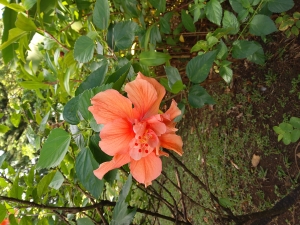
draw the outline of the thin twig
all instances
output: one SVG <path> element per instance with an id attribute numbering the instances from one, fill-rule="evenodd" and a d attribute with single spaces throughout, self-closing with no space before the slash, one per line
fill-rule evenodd
<path id="1" fill-rule="evenodd" d="M 180 189 L 179 191 L 181 196 L 182 206 L 184 215 L 184 219 L 187 221 L 188 220 L 186 208 L 184 200 L 184 197 L 182 189 L 181 181 L 179 175 L 178 169 L 175 166 L 175 173 L 178 185 L 178 186 Z"/>

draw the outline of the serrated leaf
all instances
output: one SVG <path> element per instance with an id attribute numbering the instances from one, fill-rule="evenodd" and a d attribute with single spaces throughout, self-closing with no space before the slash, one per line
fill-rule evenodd
<path id="1" fill-rule="evenodd" d="M 68 149 L 70 142 L 71 138 L 69 134 L 65 131 L 59 128 L 55 128 L 57 129 L 52 130 L 49 135 L 42 148 L 41 151 L 40 157 L 37 163 L 37 169 L 40 169 L 54 167 L 59 165 L 63 159 Z"/>
<path id="2" fill-rule="evenodd" d="M 96 26 L 100 29 L 104 30 L 108 28 L 109 22 L 110 13 L 109 10 L 109 5 L 108 0 L 96 0 L 95 7 L 93 13 L 93 21 Z"/>
<path id="3" fill-rule="evenodd" d="M 207 19 L 213 23 L 214 23 L 220 26 L 222 17 L 222 7 L 219 1 L 217 0 L 210 0 L 206 5 L 206 13 Z"/>
<path id="4" fill-rule="evenodd" d="M 267 2 L 267 6 L 270 11 L 274 13 L 279 13 L 287 11 L 291 9 L 292 7 L 293 9 L 294 4 L 293 0 L 270 0 Z"/>
<path id="5" fill-rule="evenodd" d="M 24 31 L 35 31 L 37 28 L 33 21 L 30 18 L 26 17 L 21 13 L 19 13 L 17 17 L 17 19 L 15 23 L 16 27 Z"/>
<path id="6" fill-rule="evenodd" d="M 85 63 L 90 61 L 93 57 L 95 45 L 93 40 L 90 38 L 86 36 L 80 36 L 75 43 L 74 48 L 74 59 L 81 63 Z"/>
<path id="7" fill-rule="evenodd" d="M 143 51 L 140 55 L 140 63 L 147 66 L 156 66 L 161 65 L 165 63 L 172 58 L 171 57 L 168 53 L 157 52 L 153 51 Z"/>
<path id="8" fill-rule="evenodd" d="M 76 159 L 75 167 L 77 176 L 83 186 L 97 199 L 99 198 L 101 193 L 103 189 L 104 183 L 103 181 L 98 179 L 94 174 L 93 171 L 98 168 L 99 165 L 94 158 L 89 148 L 83 148 L 78 155 Z"/>
<path id="9" fill-rule="evenodd" d="M 260 36 L 264 36 L 272 33 L 276 31 L 277 31 L 277 29 L 275 23 L 267 16 L 258 14 L 257 16 L 256 14 L 250 23 L 249 28 L 249 32 L 254 35 Z"/>
<path id="10" fill-rule="evenodd" d="M 290 124 L 295 128 L 300 129 L 300 118 L 295 117 L 291 117 L 290 120 Z"/>
<path id="11" fill-rule="evenodd" d="M 226 10 L 224 12 L 224 16 L 222 22 L 223 27 L 226 28 L 231 28 L 231 32 L 230 30 L 229 34 L 237 34 L 239 31 L 239 25 L 240 25 L 235 15 L 232 13 Z"/>
<path id="12" fill-rule="evenodd" d="M 187 75 L 191 82 L 196 83 L 200 83 L 204 81 L 207 77 L 212 66 L 215 58 L 217 54 L 217 52 L 215 49 L 214 51 L 208 52 L 202 55 L 199 55 L 188 62 L 186 69 L 186 71 Z"/>
<path id="13" fill-rule="evenodd" d="M 79 86 L 76 90 L 75 93 L 76 96 L 82 93 L 86 90 L 89 89 L 102 85 L 108 69 L 108 65 L 107 64 L 103 64 L 105 65 L 102 65 L 96 70 L 89 75 Z"/>
<path id="14" fill-rule="evenodd" d="M 52 171 L 52 172 L 44 176 L 37 185 L 37 194 L 38 198 L 41 198 L 43 194 L 45 194 L 49 189 L 48 187 L 52 180 L 55 175 L 55 171 Z"/>
<path id="15" fill-rule="evenodd" d="M 196 31 L 196 27 L 195 26 L 192 18 L 188 13 L 186 10 L 182 10 L 181 13 L 181 19 L 184 26 L 187 30 L 191 32 L 195 32 Z"/>
<path id="16" fill-rule="evenodd" d="M 213 98 L 208 94 L 204 88 L 198 85 L 195 85 L 190 88 L 188 96 L 188 100 L 190 104 L 191 105 L 196 108 L 200 108 L 204 106 L 206 104 L 215 104 L 215 102 Z"/>

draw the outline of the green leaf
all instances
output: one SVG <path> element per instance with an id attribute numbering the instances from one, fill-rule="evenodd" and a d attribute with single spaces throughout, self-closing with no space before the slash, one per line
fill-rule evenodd
<path id="1" fill-rule="evenodd" d="M 233 10 L 237 13 L 240 13 L 243 9 L 244 11 L 244 8 L 242 4 L 241 5 L 241 0 L 229 0 L 231 6 Z"/>
<path id="2" fill-rule="evenodd" d="M 240 40 L 238 40 L 233 43 L 232 54 L 232 56 L 237 59 L 247 58 L 249 56 L 253 54 L 261 48 L 261 46 L 259 43 L 252 41 Z"/>
<path id="3" fill-rule="evenodd" d="M 153 7 L 157 9 L 157 11 L 162 13 L 165 12 L 166 8 L 166 0 L 149 0 L 149 1 Z"/>
<path id="4" fill-rule="evenodd" d="M 143 51 L 140 55 L 140 63 L 145 65 L 148 66 L 156 66 L 161 65 L 165 63 L 172 58 L 171 57 L 168 53 L 157 52 L 155 51 Z"/>
<path id="5" fill-rule="evenodd" d="M 31 89 L 35 90 L 40 89 L 48 89 L 49 87 L 49 85 L 47 84 L 42 83 L 44 82 L 34 81 L 25 81 L 17 83 L 22 87 L 26 89 Z"/>
<path id="6" fill-rule="evenodd" d="M 290 144 L 292 139 L 291 134 L 292 133 L 284 133 L 283 136 L 282 140 L 285 145 L 286 145 Z"/>
<path id="7" fill-rule="evenodd" d="M 197 41 L 197 43 L 191 48 L 190 52 L 194 52 L 202 50 L 204 51 L 208 51 L 209 47 L 208 46 L 208 42 L 204 40 L 201 40 Z"/>
<path id="8" fill-rule="evenodd" d="M 118 49 L 123 50 L 131 47 L 135 37 L 135 29 L 137 28 L 137 24 L 135 22 L 129 21 L 121 21 L 123 22 L 118 22 L 114 27 L 114 39 L 115 45 Z"/>
<path id="9" fill-rule="evenodd" d="M 10 29 L 15 28 L 15 21 L 17 17 L 17 12 L 16 12 L 9 8 L 5 7 L 3 14 L 2 13 L 3 19 L 3 25 L 4 27 L 2 35 L 2 43 L 6 42 L 8 40 L 9 32 Z M 5 64 L 9 63 L 13 58 L 17 57 L 15 50 L 16 50 L 17 46 L 16 42 L 15 44 L 10 45 L 4 49 L 2 49 L 2 54 L 3 60 Z"/>
<path id="10" fill-rule="evenodd" d="M 37 1 L 38 0 L 23 0 L 22 2 L 25 9 L 28 10 L 32 8 L 33 6 Z"/>
<path id="11" fill-rule="evenodd" d="M 20 221 L 19 225 L 32 225 L 33 218 L 28 216 L 23 216 Z"/>
<path id="12" fill-rule="evenodd" d="M 30 18 L 26 17 L 21 13 L 19 13 L 17 17 L 16 24 L 15 22 L 16 27 L 24 31 L 35 31 L 37 28 L 33 21 Z"/>
<path id="13" fill-rule="evenodd" d="M 191 32 L 195 32 L 196 30 L 196 28 L 193 21 L 192 17 L 189 15 L 187 10 L 182 10 L 181 13 L 181 19 L 184 26 L 187 30 Z"/>
<path id="14" fill-rule="evenodd" d="M 183 117 L 185 113 L 185 104 L 183 102 L 179 102 L 181 103 L 177 103 L 179 104 L 177 105 L 180 110 L 181 110 L 181 114 L 174 119 L 174 122 L 179 122 Z"/>
<path id="15" fill-rule="evenodd" d="M 291 142 L 293 142 L 293 143 L 298 141 L 300 137 L 300 130 L 298 129 L 294 129 L 291 133 Z"/>
<path id="16" fill-rule="evenodd" d="M 0 222 L 2 222 L 6 216 L 7 212 L 6 208 L 4 204 L 0 204 Z"/>
<path id="17" fill-rule="evenodd" d="M 78 115 L 78 108 L 79 96 L 76 96 L 67 102 L 67 103 L 64 107 L 63 113 L 63 117 L 66 122 L 73 125 L 77 125 L 80 121 L 80 119 Z"/>
<path id="18" fill-rule="evenodd" d="M 185 86 L 183 85 L 181 77 L 177 68 L 171 66 L 167 66 L 166 65 L 165 70 L 168 80 L 168 85 L 171 90 L 171 92 L 176 94 L 180 91 L 184 89 Z"/>
<path id="19" fill-rule="evenodd" d="M 74 59 L 81 63 L 85 63 L 90 61 L 93 57 L 95 45 L 93 40 L 90 38 L 86 36 L 80 36 L 75 43 L 74 48 Z"/>
<path id="20" fill-rule="evenodd" d="M 293 0 L 268 0 L 267 5 L 269 10 L 274 13 L 279 13 L 287 11 L 291 9 L 292 7 L 293 9 L 294 4 Z"/>
<path id="21" fill-rule="evenodd" d="M 83 148 L 78 155 L 76 159 L 75 167 L 77 176 L 83 186 L 97 199 L 99 198 L 101 193 L 103 189 L 104 183 L 103 181 L 98 179 L 94 174 L 93 171 L 98 168 L 99 165 L 94 158 L 89 148 Z"/>
<path id="22" fill-rule="evenodd" d="M 4 161 L 6 157 L 6 153 L 3 153 L 0 157 L 0 169 L 2 165 L 2 164 Z"/>
<path id="23" fill-rule="evenodd" d="M 44 131 L 46 127 L 47 123 L 50 113 L 50 111 L 47 113 L 46 114 L 43 118 L 41 122 L 39 124 L 39 132 L 42 132 L 40 133 L 44 132 Z"/>
<path id="24" fill-rule="evenodd" d="M 69 134 L 65 131 L 59 128 L 56 128 L 51 131 L 41 150 L 40 158 L 39 159 L 37 163 L 37 169 L 40 169 L 54 167 L 59 165 L 63 159 L 68 149 L 70 142 L 71 138 Z"/>
<path id="25" fill-rule="evenodd" d="M 273 129 L 277 134 L 284 134 L 285 132 L 278 126 L 274 126 Z"/>
<path id="26" fill-rule="evenodd" d="M 122 7 L 127 15 L 128 14 L 129 18 L 130 17 L 138 18 L 140 13 L 140 12 L 137 8 L 138 3 L 137 2 L 136 0 L 122 0 L 121 3 Z"/>
<path id="27" fill-rule="evenodd" d="M 204 106 L 204 104 L 215 104 L 215 102 L 213 98 L 208 94 L 204 88 L 198 85 L 195 85 L 190 88 L 188 96 L 188 100 L 190 104 L 191 105 L 196 108 L 200 108 Z"/>
<path id="28" fill-rule="evenodd" d="M 115 81 L 112 87 L 114 89 L 118 91 L 120 91 L 128 75 L 129 69 L 130 71 L 131 64 L 130 62 L 126 64 L 126 65 L 119 69 L 123 69 L 122 68 L 125 67 L 124 70 L 124 73 L 120 76 L 118 80 Z M 128 70 L 125 71 L 125 69 L 126 69 Z"/>
<path id="29" fill-rule="evenodd" d="M 127 74 L 131 66 L 131 63 L 129 62 L 127 63 L 116 71 L 107 77 L 107 80 L 104 82 L 107 84 L 111 83 L 115 83 L 118 80 L 125 74 Z"/>
<path id="30" fill-rule="evenodd" d="M 21 114 L 13 113 L 10 118 L 10 120 L 14 127 L 18 127 L 21 120 Z"/>
<path id="31" fill-rule="evenodd" d="M 290 120 L 290 124 L 295 128 L 300 129 L 300 118 L 295 117 L 291 117 Z"/>
<path id="32" fill-rule="evenodd" d="M 260 36 L 264 36 L 272 33 L 276 31 L 277 31 L 277 29 L 275 23 L 267 16 L 258 14 L 257 16 L 256 14 L 250 23 L 249 28 L 249 32 L 254 35 Z"/>
<path id="33" fill-rule="evenodd" d="M 217 52 L 215 49 L 214 51 L 208 52 L 202 55 L 199 55 L 188 62 L 186 69 L 186 71 L 187 75 L 191 82 L 196 83 L 200 83 L 204 81 L 207 77 L 212 66 L 215 58 L 217 54 Z"/>
<path id="34" fill-rule="evenodd" d="M 227 57 L 228 53 L 228 49 L 225 43 L 221 40 L 220 41 L 220 42 L 217 47 L 217 51 L 218 51 L 217 55 L 217 59 L 223 59 Z"/>
<path id="35" fill-rule="evenodd" d="M 50 187 L 57 190 L 60 188 L 64 181 L 64 178 L 62 174 L 58 171 L 57 170 L 52 180 L 51 181 L 50 185 L 49 183 L 49 187 Z"/>
<path id="36" fill-rule="evenodd" d="M 3 50 L 4 49 L 21 38 L 29 32 L 22 30 L 18 28 L 13 28 L 9 30 L 8 40 L 1 44 L 3 45 L 0 46 L 0 50 Z"/>
<path id="37" fill-rule="evenodd" d="M 239 31 L 239 25 L 240 25 L 235 15 L 232 13 L 226 10 L 224 11 L 224 15 L 223 19 L 222 24 L 224 28 L 231 28 L 231 32 L 230 30 L 229 34 L 237 34 Z"/>
<path id="38" fill-rule="evenodd" d="M 9 219 L 10 225 L 18 225 L 18 223 L 14 214 L 10 214 L 9 217 Z"/>
<path id="39" fill-rule="evenodd" d="M 89 75 L 79 86 L 76 90 L 75 93 L 76 96 L 82 93 L 86 90 L 89 89 L 102 85 L 108 69 L 108 65 L 107 64 L 103 64 L 96 70 Z"/>
<path id="40" fill-rule="evenodd" d="M 219 73 L 221 77 L 222 77 L 225 82 L 229 84 L 232 80 L 233 76 L 233 72 L 231 68 L 226 66 L 221 66 L 219 70 Z"/>
<path id="41" fill-rule="evenodd" d="M 264 52 L 262 47 L 259 43 L 255 42 L 256 46 L 257 44 L 258 50 L 251 55 L 247 57 L 247 61 L 248 60 L 257 64 L 262 65 L 263 65 L 265 61 L 265 57 Z"/>
<path id="42" fill-rule="evenodd" d="M 0 4 L 1 4 L 17 12 L 22 12 L 26 10 L 25 8 L 18 4 L 14 3 L 8 3 L 7 0 L 0 0 Z"/>
<path id="43" fill-rule="evenodd" d="M 165 17 L 161 17 L 159 22 L 160 28 L 162 33 L 169 34 L 170 34 L 171 31 L 170 24 Z"/>
<path id="44" fill-rule="evenodd" d="M 15 181 L 14 179 L 13 184 L 9 192 L 9 197 L 17 198 L 18 199 L 22 199 L 22 195 L 24 190 L 23 189 L 20 185 L 19 182 L 19 174 L 15 177 Z"/>
<path id="45" fill-rule="evenodd" d="M 136 212 L 136 209 L 132 210 L 134 211 L 129 211 L 127 207 L 128 206 L 125 200 L 130 190 L 130 189 L 132 182 L 132 177 L 133 176 L 129 175 L 127 180 L 120 193 L 119 198 L 114 209 L 112 218 L 111 223 L 111 225 L 118 225 L 120 224 L 125 225 L 129 225 L 133 219 Z"/>
<path id="46" fill-rule="evenodd" d="M 220 198 L 219 200 L 219 204 L 224 207 L 227 208 L 234 206 L 234 203 L 229 200 L 231 199 L 225 198 Z"/>
<path id="47" fill-rule="evenodd" d="M 89 218 L 87 217 L 83 218 L 81 218 L 77 219 L 77 225 L 94 225 L 93 221 Z"/>
<path id="48" fill-rule="evenodd" d="M 95 7 L 93 13 L 93 21 L 96 26 L 100 29 L 104 30 L 108 28 L 109 22 L 110 13 L 109 10 L 109 5 L 108 0 L 96 0 Z"/>
<path id="49" fill-rule="evenodd" d="M 0 133 L 4 133 L 3 134 L 9 131 L 11 129 L 7 126 L 2 124 L 0 124 Z"/>
<path id="50" fill-rule="evenodd" d="M 52 180 L 55 174 L 55 171 L 52 171 L 52 172 L 46 175 L 41 179 L 37 185 L 37 194 L 38 198 L 41 198 L 43 194 L 46 194 L 44 193 L 48 192 L 49 188 L 48 187 Z"/>
<path id="51" fill-rule="evenodd" d="M 210 0 L 206 5 L 206 13 L 207 19 L 213 23 L 214 23 L 220 26 L 222 17 L 222 7 L 219 1 L 217 0 Z"/>
<path id="52" fill-rule="evenodd" d="M 292 131 L 293 130 L 293 126 L 292 125 L 288 123 L 283 122 L 279 124 L 279 127 L 286 133 L 288 133 Z"/>

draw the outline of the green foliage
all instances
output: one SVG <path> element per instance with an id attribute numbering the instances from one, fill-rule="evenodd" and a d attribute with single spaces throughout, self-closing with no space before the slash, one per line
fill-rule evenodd
<path id="1" fill-rule="evenodd" d="M 291 117 L 289 121 L 290 122 L 284 122 L 279 124 L 279 126 L 274 126 L 273 129 L 278 135 L 278 141 L 282 140 L 285 145 L 287 145 L 291 143 L 291 142 L 293 143 L 298 141 L 300 137 L 300 118 L 295 117 Z"/>

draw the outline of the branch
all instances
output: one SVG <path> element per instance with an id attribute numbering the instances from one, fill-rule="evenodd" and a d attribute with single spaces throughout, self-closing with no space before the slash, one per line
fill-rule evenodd
<path id="1" fill-rule="evenodd" d="M 56 211 L 62 211 L 71 213 L 75 213 L 82 212 L 95 209 L 99 207 L 108 206 L 115 206 L 117 202 L 111 202 L 107 200 L 102 200 L 98 203 L 89 206 L 81 207 L 61 207 L 46 205 L 19 199 L 13 198 L 12 197 L 0 196 L 0 201 L 5 201 L 17 203 L 22 205 L 22 207 L 15 207 L 18 208 L 29 208 L 27 207 L 42 209 Z M 161 214 L 146 210 L 129 206 L 127 207 L 130 209 L 136 209 L 137 212 L 149 215 L 167 220 L 172 222 L 176 222 L 176 218 L 169 217 Z M 177 221 L 177 222 L 181 224 L 185 224 L 189 225 L 190 223 L 189 222 L 181 221 Z"/>

